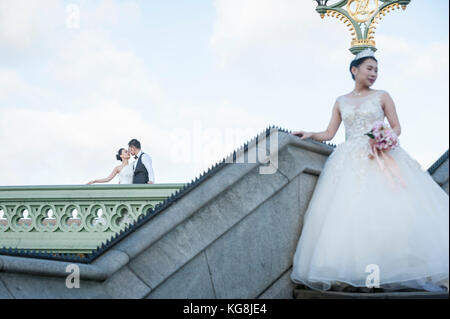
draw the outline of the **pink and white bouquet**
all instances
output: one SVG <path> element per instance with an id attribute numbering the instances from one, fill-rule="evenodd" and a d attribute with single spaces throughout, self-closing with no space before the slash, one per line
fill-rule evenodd
<path id="1" fill-rule="evenodd" d="M 399 142 L 397 134 L 386 124 L 382 121 L 376 121 L 372 129 L 368 133 L 364 134 L 368 136 L 372 139 L 374 139 L 374 143 L 373 147 L 378 149 L 382 151 L 385 150 L 393 149 L 399 146 Z"/>

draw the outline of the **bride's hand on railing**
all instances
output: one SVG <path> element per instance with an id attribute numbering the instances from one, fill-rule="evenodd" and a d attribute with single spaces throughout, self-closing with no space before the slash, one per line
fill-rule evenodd
<path id="1" fill-rule="evenodd" d="M 86 184 L 89 185 L 96 183 L 95 182 L 95 181 L 91 181 Z"/>
<path id="2" fill-rule="evenodd" d="M 297 132 L 293 132 L 292 135 L 300 137 L 301 140 L 303 140 L 307 138 L 311 138 L 313 135 L 313 133 L 312 132 L 300 131 L 295 131 Z"/>

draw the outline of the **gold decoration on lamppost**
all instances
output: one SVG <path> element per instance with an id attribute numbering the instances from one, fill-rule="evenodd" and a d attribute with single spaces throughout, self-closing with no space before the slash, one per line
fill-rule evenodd
<path id="1" fill-rule="evenodd" d="M 404 11 L 411 0 L 341 0 L 332 5 L 327 5 L 328 0 L 315 0 L 318 4 L 316 10 L 323 19 L 326 16 L 336 18 L 343 22 L 348 27 L 352 37 L 350 51 L 355 55 L 365 49 L 369 48 L 376 51 L 374 36 L 376 25 L 387 13 L 393 10 L 402 8 Z"/>
<path id="2" fill-rule="evenodd" d="M 347 4 L 347 11 L 354 20 L 358 22 L 365 22 L 370 19 L 371 16 L 375 13 L 378 8 L 378 0 L 349 0 Z"/>

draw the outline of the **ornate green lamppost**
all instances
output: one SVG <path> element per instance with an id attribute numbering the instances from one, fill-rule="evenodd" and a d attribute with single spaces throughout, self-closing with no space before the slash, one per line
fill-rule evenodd
<path id="1" fill-rule="evenodd" d="M 327 5 L 328 0 L 315 0 L 318 4 L 316 10 L 322 18 L 329 16 L 336 18 L 345 23 L 351 33 L 352 38 L 350 51 L 355 55 L 368 48 L 372 49 L 374 52 L 377 50 L 375 46 L 374 35 L 377 24 L 389 11 L 402 8 L 404 11 L 411 0 L 342 0 L 332 5 Z"/>

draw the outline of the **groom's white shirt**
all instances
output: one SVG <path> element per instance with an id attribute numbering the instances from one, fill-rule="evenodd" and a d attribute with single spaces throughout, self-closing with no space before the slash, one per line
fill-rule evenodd
<path id="1" fill-rule="evenodd" d="M 141 160 L 148 172 L 149 181 L 155 183 L 154 173 L 153 170 L 152 165 L 152 161 L 151 156 L 146 153 L 142 153 L 142 149 L 137 155 L 137 159 L 133 162 L 133 170 L 135 170 L 137 162 L 142 154 Z"/>

